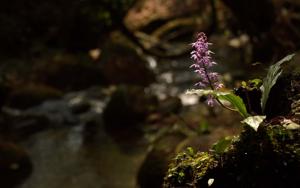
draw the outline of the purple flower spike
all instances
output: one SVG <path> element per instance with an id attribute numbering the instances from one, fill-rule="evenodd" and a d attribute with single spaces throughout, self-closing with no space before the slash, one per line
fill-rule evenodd
<path id="1" fill-rule="evenodd" d="M 213 90 L 217 90 L 223 87 L 223 85 L 220 81 L 219 74 L 211 71 L 212 67 L 217 64 L 217 63 L 213 61 L 211 56 L 212 52 L 209 49 L 210 42 L 209 44 L 208 42 L 205 33 L 202 32 L 198 34 L 196 42 L 192 43 L 193 50 L 191 53 L 191 57 L 194 61 L 194 63 L 190 67 L 194 69 L 194 73 L 195 71 L 200 77 L 200 81 L 195 85 L 202 89 L 207 88 L 209 88 Z M 208 106 L 212 106 L 215 104 L 215 100 L 213 96 L 209 95 L 207 101 Z"/>

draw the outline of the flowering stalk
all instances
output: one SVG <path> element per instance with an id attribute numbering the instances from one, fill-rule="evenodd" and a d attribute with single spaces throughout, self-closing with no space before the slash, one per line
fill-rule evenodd
<path id="1" fill-rule="evenodd" d="M 205 33 L 202 32 L 198 34 L 197 41 L 191 44 L 194 50 L 191 53 L 191 57 L 194 61 L 194 63 L 189 67 L 194 68 L 195 72 L 199 75 L 201 79 L 196 85 L 203 89 L 204 88 L 208 88 L 208 87 L 213 90 L 218 90 L 224 87 L 225 86 L 221 83 L 219 74 L 211 70 L 212 67 L 217 64 L 217 63 L 213 61 L 211 55 L 213 52 L 210 51 L 209 48 L 210 43 L 208 43 Z M 207 104 L 210 106 L 214 106 L 214 105 L 217 101 L 221 106 L 226 108 L 230 110 L 235 110 L 223 105 L 218 98 L 216 98 L 212 95 L 208 95 Z"/>

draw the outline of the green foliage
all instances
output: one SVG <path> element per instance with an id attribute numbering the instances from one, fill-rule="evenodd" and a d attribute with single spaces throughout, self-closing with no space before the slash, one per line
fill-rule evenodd
<path id="1" fill-rule="evenodd" d="M 187 147 L 186 152 L 191 156 L 195 155 L 195 152 L 193 148 L 191 147 Z"/>
<path id="2" fill-rule="evenodd" d="M 196 187 L 197 180 L 198 181 L 202 179 L 205 178 L 206 173 L 217 166 L 217 162 L 215 158 L 210 154 L 209 153 L 199 152 L 192 155 L 191 155 L 187 152 L 181 152 L 183 153 L 179 153 L 170 165 L 169 169 L 165 177 L 165 182 L 163 186 L 163 187 L 167 188 L 180 187 Z"/>
<path id="3" fill-rule="evenodd" d="M 228 151 L 229 149 L 230 144 L 231 146 L 232 141 L 232 137 L 228 137 L 230 136 L 220 139 L 217 143 L 215 143 L 212 147 L 212 151 L 213 149 L 214 153 L 219 154 L 221 154 Z"/>
<path id="4" fill-rule="evenodd" d="M 247 111 L 246 107 L 242 99 L 238 96 L 232 93 L 224 95 L 222 95 L 218 96 L 219 99 L 225 100 L 231 103 L 240 114 L 243 117 L 248 117 L 249 115 Z"/>
<path id="5" fill-rule="evenodd" d="M 213 146 L 213 152 L 205 153 L 198 153 L 194 156 L 190 156 L 185 153 L 180 153 L 171 165 L 166 177 L 165 178 L 164 188 L 183 187 L 199 188 L 208 187 L 212 183 L 212 187 L 219 188 L 246 187 L 253 187 L 257 188 L 274 187 L 279 188 L 292 187 L 294 188 L 299 187 L 300 151 L 300 128 L 289 129 L 284 126 L 287 122 L 290 126 L 291 120 L 287 119 L 282 122 L 277 119 L 273 119 L 273 124 L 263 122 L 257 132 L 247 126 L 246 125 L 240 135 L 232 138 L 228 137 L 221 140 Z"/>
<path id="6" fill-rule="evenodd" d="M 296 54 L 291 54 L 289 55 L 288 55 L 273 65 L 271 65 L 268 71 L 267 75 L 263 81 L 263 85 L 261 87 L 262 93 L 261 104 L 263 112 L 264 112 L 269 95 L 270 92 L 272 87 L 276 84 L 277 80 L 282 73 L 282 69 L 281 66 L 283 63 L 291 61 L 293 57 Z"/>
<path id="7" fill-rule="evenodd" d="M 234 94 L 235 94 L 242 98 L 246 106 L 247 111 L 249 114 L 254 115 L 262 114 L 261 105 L 260 101 L 262 93 L 260 89 L 260 88 L 262 84 L 262 80 L 258 79 L 252 79 L 254 80 L 242 81 L 242 82 L 240 87 L 234 89 Z"/>
<path id="8" fill-rule="evenodd" d="M 218 99 L 223 100 L 230 102 L 233 107 L 240 113 L 242 117 L 248 117 L 249 115 L 247 112 L 246 107 L 242 99 L 238 96 L 230 92 L 225 92 L 212 90 L 200 89 L 196 89 L 198 90 L 192 89 L 194 90 L 189 90 L 185 93 L 190 94 L 196 94 L 200 96 L 212 95 Z"/>
<path id="9" fill-rule="evenodd" d="M 260 79 L 254 79 L 250 80 L 248 82 L 242 81 L 242 87 L 247 89 L 248 90 L 252 90 L 261 86 L 262 84 L 262 80 Z"/>

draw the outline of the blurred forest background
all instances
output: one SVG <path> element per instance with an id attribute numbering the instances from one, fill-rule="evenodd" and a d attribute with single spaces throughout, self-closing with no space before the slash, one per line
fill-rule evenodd
<path id="1" fill-rule="evenodd" d="M 296 0 L 106 0 L 55 0 L 49 1 L 27 0 L 10 0 L 0 4 L 0 187 L 7 188 L 17 187 L 24 188 L 54 188 L 58 187 L 71 188 L 111 188 L 160 187 L 169 162 L 176 153 L 190 146 L 198 150 L 205 151 L 220 138 L 238 133 L 240 129 L 240 116 L 217 107 L 213 109 L 206 106 L 203 98 L 185 95 L 185 91 L 195 87 L 198 77 L 188 68 L 193 62 L 189 59 L 192 43 L 198 32 L 205 32 L 209 38 L 216 62 L 218 62 L 217 71 L 221 73 L 226 86 L 238 87 L 241 81 L 257 77 L 262 78 L 268 65 L 290 53 L 298 53 L 300 46 L 300 1 Z M 299 54 L 294 61 L 299 61 Z"/>

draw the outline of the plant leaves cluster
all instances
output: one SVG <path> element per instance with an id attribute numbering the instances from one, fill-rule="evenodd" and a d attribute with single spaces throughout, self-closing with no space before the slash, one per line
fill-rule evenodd
<path id="1" fill-rule="evenodd" d="M 263 112 L 264 112 L 271 88 L 275 85 L 279 77 L 282 74 L 282 70 L 281 65 L 284 63 L 290 62 L 294 56 L 296 54 L 292 54 L 288 55 L 273 65 L 270 66 L 268 71 L 267 75 L 263 81 L 263 84 L 260 89 L 261 89 L 262 93 L 261 104 Z"/>
<path id="2" fill-rule="evenodd" d="M 225 101 L 229 102 L 240 115 L 245 118 L 242 122 L 247 124 L 251 127 L 256 131 L 261 123 L 266 117 L 264 113 L 269 96 L 270 92 L 272 88 L 276 83 L 283 71 L 281 65 L 287 63 L 291 61 L 295 54 L 290 54 L 285 57 L 273 65 L 270 66 L 267 75 L 263 80 L 257 79 L 250 80 L 247 82 L 242 82 L 242 86 L 233 93 L 231 92 L 227 92 L 221 91 L 200 89 L 187 91 L 187 94 L 196 94 L 200 96 L 207 95 L 213 95 L 216 99 Z"/>

